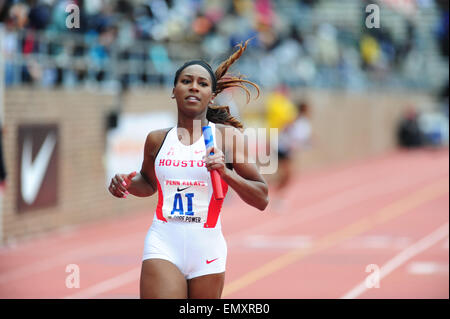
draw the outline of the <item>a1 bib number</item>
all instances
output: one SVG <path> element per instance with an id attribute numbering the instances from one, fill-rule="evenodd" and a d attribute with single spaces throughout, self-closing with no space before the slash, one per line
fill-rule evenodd
<path id="1" fill-rule="evenodd" d="M 193 216 L 194 214 L 193 207 L 193 203 L 194 193 L 188 193 L 184 194 L 187 200 L 187 211 L 184 210 L 184 207 L 182 198 L 182 194 L 178 193 L 176 193 L 174 197 L 173 207 L 171 212 L 171 216 L 177 213 L 179 215 L 186 215 Z"/>
<path id="2" fill-rule="evenodd" d="M 203 222 L 207 215 L 209 203 L 208 184 L 204 181 L 180 180 L 166 180 L 164 185 L 165 201 L 163 207 L 164 218 L 175 219 L 182 221 L 195 222 Z"/>

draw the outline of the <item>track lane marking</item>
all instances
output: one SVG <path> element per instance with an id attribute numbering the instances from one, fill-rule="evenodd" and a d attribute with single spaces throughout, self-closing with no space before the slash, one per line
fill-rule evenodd
<path id="1" fill-rule="evenodd" d="M 86 299 L 95 297 L 101 294 L 112 290 L 134 281 L 140 277 L 141 267 L 139 266 L 119 275 L 106 280 L 102 281 L 87 288 L 81 291 L 65 297 L 62 299 Z"/>
<path id="2" fill-rule="evenodd" d="M 380 268 L 379 279 L 380 280 L 387 276 L 410 259 L 422 252 L 431 247 L 441 240 L 448 236 L 449 232 L 449 224 L 447 223 L 437 229 L 433 232 L 407 248 L 401 252 L 391 259 Z M 362 294 L 369 289 L 366 286 L 365 280 L 352 289 L 347 293 L 340 299 L 352 299 L 356 298 Z"/>
<path id="3" fill-rule="evenodd" d="M 63 265 L 78 262 L 84 259 L 97 256 L 100 253 L 111 252 L 130 247 L 130 243 L 136 242 L 140 238 L 142 238 L 142 234 L 133 233 L 133 234 L 120 237 L 117 238 L 117 242 L 113 246 L 110 239 L 102 241 L 92 245 L 86 245 L 54 257 L 49 258 L 19 267 L 17 267 L 12 270 L 7 271 L 0 274 L 0 286 L 12 281 L 24 278 L 24 277 L 31 276 L 37 273 L 47 271 L 59 265 Z"/>

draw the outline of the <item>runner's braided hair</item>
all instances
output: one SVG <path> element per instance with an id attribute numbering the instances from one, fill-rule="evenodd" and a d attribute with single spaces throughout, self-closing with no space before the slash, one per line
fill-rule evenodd
<path id="1" fill-rule="evenodd" d="M 247 99 L 247 104 L 250 100 L 250 90 L 243 84 L 251 84 L 257 91 L 257 97 L 258 99 L 260 91 L 258 85 L 250 81 L 243 79 L 242 76 L 235 76 L 227 73 L 228 70 L 233 63 L 238 60 L 246 49 L 249 39 L 243 44 L 241 43 L 237 45 L 238 49 L 227 59 L 220 64 L 215 71 L 216 82 L 216 88 L 213 95 L 216 96 L 227 88 L 237 87 L 241 88 L 245 91 Z M 208 108 L 206 116 L 208 120 L 215 123 L 219 123 L 227 125 L 230 125 L 239 129 L 243 129 L 243 124 L 230 114 L 229 106 L 219 106 L 215 105 L 213 106 L 208 106 Z"/>

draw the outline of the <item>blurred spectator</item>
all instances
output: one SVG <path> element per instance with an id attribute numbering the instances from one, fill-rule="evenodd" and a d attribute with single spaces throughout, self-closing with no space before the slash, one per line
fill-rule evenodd
<path id="1" fill-rule="evenodd" d="M 361 38 L 360 47 L 361 53 L 363 64 L 364 62 L 363 66 L 367 68 L 373 67 L 376 65 L 380 58 L 380 47 L 378 43 L 375 38 L 369 35 L 365 35 Z"/>
<path id="2" fill-rule="evenodd" d="M 281 85 L 272 92 L 268 94 L 266 105 L 266 113 L 267 127 L 272 128 L 277 128 L 282 131 L 286 126 L 294 120 L 297 115 L 297 111 L 294 103 L 290 100 L 288 87 L 285 85 Z"/>
<path id="3" fill-rule="evenodd" d="M 418 115 L 416 110 L 412 107 L 408 107 L 400 121 L 398 125 L 397 132 L 397 138 L 399 146 L 406 148 L 415 148 L 419 147 L 423 145 L 423 138 L 418 122 Z"/>
<path id="4" fill-rule="evenodd" d="M 317 48 L 316 57 L 318 61 L 319 65 L 322 65 L 330 67 L 334 67 L 338 64 L 339 55 L 337 39 L 337 31 L 332 25 L 328 24 L 321 24 L 318 29 L 316 36 L 317 38 L 316 42 Z"/>
<path id="5" fill-rule="evenodd" d="M 275 188 L 274 201 L 276 206 L 281 209 L 285 201 L 283 197 L 285 189 L 291 180 L 291 177 L 295 175 L 293 170 L 295 165 L 293 161 L 293 156 L 300 151 L 304 151 L 311 147 L 312 140 L 312 128 L 310 122 L 310 109 L 308 104 L 304 101 L 297 104 L 297 115 L 295 119 L 288 124 L 279 132 L 278 151 L 278 165 L 277 178 Z"/>
<path id="6" fill-rule="evenodd" d="M 6 26 L 5 31 L 3 35 L 3 46 L 2 44 L 3 52 L 0 54 L 3 54 L 5 61 L 5 85 L 8 86 L 15 84 L 15 73 L 17 72 L 18 68 L 13 62 L 15 55 L 19 50 L 18 44 L 18 37 L 16 31 L 17 24 L 16 23 L 17 21 L 12 14 L 6 19 Z"/>
<path id="7" fill-rule="evenodd" d="M 159 82 L 161 85 L 165 84 L 166 86 L 170 86 L 170 83 L 173 82 L 172 69 L 174 68 L 172 62 L 169 57 L 168 53 L 166 49 L 163 45 L 156 44 L 151 47 L 150 52 L 150 57 L 153 64 L 159 77 Z"/>
<path id="8" fill-rule="evenodd" d="M 438 0 L 437 3 L 441 9 L 441 15 L 438 23 L 437 30 L 437 37 L 439 42 L 441 54 L 448 57 L 449 55 L 449 4 L 448 0 Z"/>
<path id="9" fill-rule="evenodd" d="M 448 119 L 449 117 L 449 82 L 447 82 L 440 90 L 439 94 L 438 92 L 438 97 L 440 106 L 440 110 Z"/>
<path id="10" fill-rule="evenodd" d="M 8 20 L 9 18 L 11 22 L 14 26 L 14 27 L 18 29 L 22 29 L 26 27 L 28 23 L 28 17 L 29 9 L 28 5 L 27 5 L 23 3 L 16 3 L 10 7 Z"/>
<path id="11" fill-rule="evenodd" d="M 0 122 L 0 193 L 4 187 L 5 182 L 7 175 L 3 155 L 3 123 Z"/>
<path id="12" fill-rule="evenodd" d="M 414 88 L 440 85 L 439 81 L 419 75 L 448 64 L 448 1 L 436 0 L 417 5 L 416 17 L 397 15 L 396 25 L 382 22 L 382 27 L 369 29 L 363 23 L 360 30 L 354 28 L 355 17 L 345 13 L 348 8 L 361 14 L 355 19 L 362 22 L 366 14 L 364 9 L 369 0 L 364 2 L 345 0 L 338 7 L 329 1 L 308 0 L 290 1 L 255 0 L 132 0 L 44 0 L 12 1 L 0 0 L 0 21 L 9 24 L 5 40 L 9 51 L 18 54 L 6 69 L 7 86 L 25 82 L 39 82 L 45 86 L 68 84 L 68 76 L 84 85 L 93 79 L 100 82 L 117 81 L 132 85 L 142 82 L 148 84 L 164 82 L 169 63 L 177 63 L 190 57 L 203 57 L 214 62 L 237 44 L 251 38 L 249 54 L 240 61 L 242 69 L 264 88 L 271 90 L 283 82 L 292 87 L 299 86 L 334 87 L 353 89 L 369 88 L 374 85 L 389 86 L 393 84 Z M 80 29 L 66 28 L 67 7 L 72 2 L 80 7 Z M 436 61 L 435 49 L 429 40 L 434 41 L 447 60 Z M 138 68 L 130 66 L 140 64 L 144 66 L 151 60 L 159 66 Z M 331 9 L 335 10 L 340 19 L 327 19 Z M 117 65 L 124 61 L 123 67 L 108 70 L 108 65 Z M 434 33 L 429 32 L 428 23 L 433 24 Z M 379 6 L 386 10 L 392 10 L 381 2 Z M 426 12 L 422 22 L 422 10 Z M 32 56 L 40 53 L 39 59 Z M 23 69 L 14 73 L 14 68 Z M 155 45 L 156 52 L 150 52 Z"/>
<path id="13" fill-rule="evenodd" d="M 421 113 L 418 117 L 418 125 L 422 134 L 423 138 L 423 144 L 430 147 L 434 148 L 438 148 L 448 144 L 449 134 L 449 129 L 448 118 L 443 114 L 439 112 L 430 111 Z"/>
<path id="14" fill-rule="evenodd" d="M 46 28 L 49 23 L 51 19 L 51 8 L 45 1 L 34 0 L 28 2 L 31 6 L 28 17 L 29 19 L 29 28 L 37 30 L 42 30 Z"/>

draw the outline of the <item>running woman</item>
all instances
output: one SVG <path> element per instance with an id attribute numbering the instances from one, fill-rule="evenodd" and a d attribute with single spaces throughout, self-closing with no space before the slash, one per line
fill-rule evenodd
<path id="1" fill-rule="evenodd" d="M 142 167 L 139 173 L 117 174 L 111 180 L 109 190 L 114 197 L 125 198 L 129 194 L 140 197 L 145 197 L 158 193 L 158 203 L 152 224 L 147 234 L 145 241 L 140 282 L 140 298 L 220 298 L 224 284 L 227 247 L 221 229 L 221 223 L 219 215 L 223 201 L 215 199 L 211 183 L 210 171 L 215 170 L 219 173 L 224 195 L 230 186 L 244 202 L 262 211 L 268 206 L 268 187 L 253 161 L 246 160 L 248 152 L 238 145 L 244 145 L 244 136 L 241 131 L 244 126 L 230 114 L 227 107 L 212 106 L 213 98 L 226 88 L 235 87 L 243 87 L 249 99 L 250 93 L 244 84 L 251 84 L 259 91 L 257 85 L 244 79 L 227 74 L 228 69 L 242 54 L 246 48 L 248 40 L 213 72 L 209 64 L 201 60 L 194 60 L 186 63 L 178 69 L 175 75 L 172 99 L 176 99 L 178 114 L 176 127 L 149 132 L 146 139 Z M 215 146 L 206 149 L 200 128 L 207 125 L 211 127 Z M 232 130 L 234 138 L 227 138 L 226 130 Z"/>

